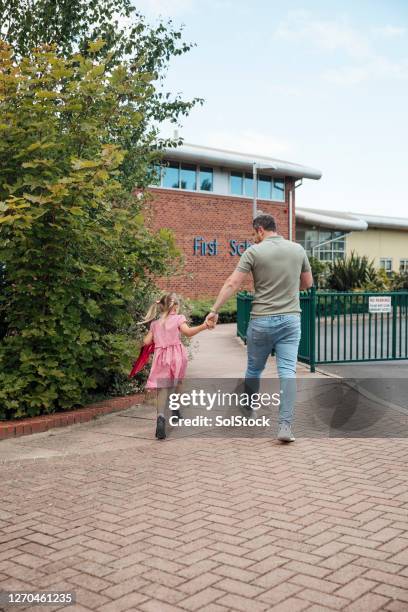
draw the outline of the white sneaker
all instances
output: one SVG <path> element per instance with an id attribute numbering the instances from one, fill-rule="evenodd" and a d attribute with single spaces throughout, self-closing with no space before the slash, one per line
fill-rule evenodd
<path id="1" fill-rule="evenodd" d="M 289 443 L 290 442 L 294 442 L 295 438 L 292 434 L 290 425 L 286 423 L 283 423 L 279 425 L 279 429 L 277 439 L 280 441 Z"/>

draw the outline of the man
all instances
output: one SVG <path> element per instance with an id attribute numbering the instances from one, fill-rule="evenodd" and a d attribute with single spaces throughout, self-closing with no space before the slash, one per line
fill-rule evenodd
<path id="1" fill-rule="evenodd" d="M 313 283 L 310 265 L 302 245 L 286 240 L 277 233 L 275 220 L 271 215 L 263 214 L 256 217 L 253 222 L 254 244 L 243 253 L 237 267 L 224 284 L 206 320 L 217 322 L 219 308 L 240 289 L 248 274 L 252 273 L 255 290 L 250 321 L 247 332 L 247 346 L 248 360 L 245 378 L 253 393 L 259 389 L 259 380 L 271 350 L 275 350 L 278 373 L 281 385 L 281 401 L 279 409 L 279 420 L 278 439 L 283 442 L 293 442 L 294 438 L 291 431 L 296 395 L 296 369 L 298 348 L 300 339 L 300 311 L 299 290 L 311 287 Z"/>

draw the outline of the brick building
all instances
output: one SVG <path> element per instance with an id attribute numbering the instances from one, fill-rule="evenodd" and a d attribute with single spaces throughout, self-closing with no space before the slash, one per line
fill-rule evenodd
<path id="1" fill-rule="evenodd" d="M 250 243 L 254 205 L 259 211 L 272 214 L 277 221 L 279 233 L 286 238 L 295 240 L 295 190 L 301 183 L 303 178 L 318 179 L 322 176 L 319 170 L 280 160 L 238 153 L 188 144 L 179 148 L 169 151 L 161 168 L 157 168 L 157 181 L 151 188 L 152 199 L 149 203 L 148 215 L 154 228 L 169 228 L 174 232 L 178 246 L 184 254 L 185 266 L 176 277 L 162 283 L 163 288 L 177 291 L 183 296 L 192 298 L 211 297 L 217 294 L 225 278 L 236 266 L 240 255 Z M 254 202 L 254 172 L 256 177 L 257 194 Z"/>

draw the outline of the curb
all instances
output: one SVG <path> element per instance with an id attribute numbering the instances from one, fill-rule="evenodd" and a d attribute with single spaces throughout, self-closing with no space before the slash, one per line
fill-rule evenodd
<path id="1" fill-rule="evenodd" d="M 74 410 L 13 421 L 6 421 L 0 422 L 0 440 L 38 433 L 44 432 L 50 429 L 91 421 L 101 415 L 107 414 L 127 409 L 133 405 L 142 402 L 144 398 L 144 393 L 109 399 Z"/>

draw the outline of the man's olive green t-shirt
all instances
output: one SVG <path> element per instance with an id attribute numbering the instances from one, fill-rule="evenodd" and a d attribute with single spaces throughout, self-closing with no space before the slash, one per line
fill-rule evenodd
<path id="1" fill-rule="evenodd" d="M 300 313 L 299 289 L 301 272 L 311 272 L 310 264 L 305 251 L 300 244 L 287 240 L 280 236 L 271 236 L 258 243 L 251 246 L 243 253 L 236 269 L 241 272 L 252 272 L 255 290 L 252 308 L 251 316 L 262 316 L 280 314 Z"/>

